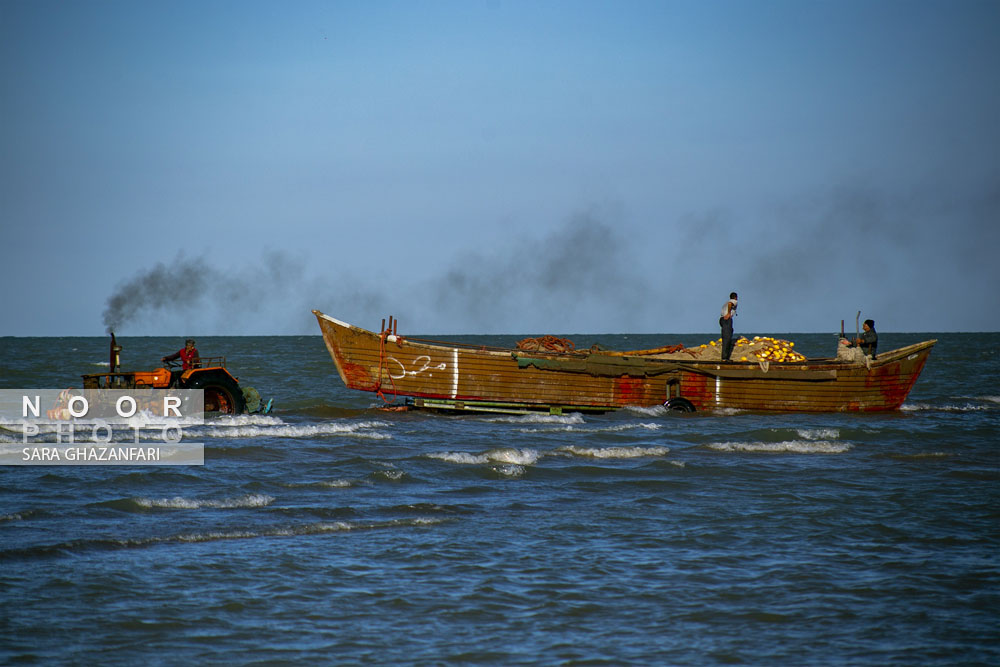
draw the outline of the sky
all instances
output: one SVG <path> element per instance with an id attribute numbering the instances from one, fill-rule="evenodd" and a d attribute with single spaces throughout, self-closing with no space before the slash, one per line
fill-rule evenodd
<path id="1" fill-rule="evenodd" d="M 718 333 L 718 313 L 731 290 L 740 293 L 737 333 L 832 332 L 871 317 L 881 332 L 1000 331 L 1000 3 L 993 1 L 542 1 L 313 2 L 0 0 L 0 336 L 178 335 L 318 334 L 312 308 L 372 330 L 392 314 L 402 334 Z"/>

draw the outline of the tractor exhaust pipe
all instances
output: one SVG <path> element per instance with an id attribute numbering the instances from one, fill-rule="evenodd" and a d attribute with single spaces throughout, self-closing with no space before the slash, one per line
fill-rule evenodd
<path id="1" fill-rule="evenodd" d="M 122 346 L 117 344 L 115 336 L 113 332 L 109 332 L 111 337 L 110 346 L 110 356 L 109 361 L 110 373 L 115 373 L 120 364 L 120 353 L 122 350 Z"/>

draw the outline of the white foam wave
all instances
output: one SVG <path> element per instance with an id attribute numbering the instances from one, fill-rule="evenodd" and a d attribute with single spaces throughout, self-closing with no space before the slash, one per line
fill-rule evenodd
<path id="1" fill-rule="evenodd" d="M 478 465 L 493 463 L 520 465 L 532 465 L 541 457 L 538 451 L 530 449 L 500 448 L 480 454 L 473 454 L 465 452 L 442 452 L 426 454 L 427 457 L 459 464 Z"/>
<path id="2" fill-rule="evenodd" d="M 660 446 L 648 447 L 631 446 L 627 447 L 612 447 L 594 448 L 571 445 L 558 448 L 557 451 L 583 457 L 604 459 L 615 458 L 634 458 L 663 456 L 670 452 L 669 448 Z"/>
<path id="3" fill-rule="evenodd" d="M 488 463 L 489 461 L 485 454 L 481 454 L 477 455 L 464 452 L 438 452 L 425 455 L 429 458 L 437 459 L 453 463 L 471 465 Z"/>
<path id="4" fill-rule="evenodd" d="M 839 429 L 831 428 L 821 428 L 817 429 L 801 429 L 797 430 L 798 436 L 806 440 L 838 440 L 840 437 L 840 433 Z"/>
<path id="5" fill-rule="evenodd" d="M 540 413 L 533 413 L 523 415 L 490 417 L 484 418 L 484 421 L 495 423 L 536 424 L 581 424 L 585 421 L 583 415 L 579 413 L 573 413 L 561 415 L 555 415 Z"/>
<path id="6" fill-rule="evenodd" d="M 183 534 L 170 538 L 152 538 L 141 542 L 147 543 L 170 542 L 202 542 L 226 540 L 316 535 L 365 529 L 428 526 L 442 523 L 444 519 L 433 517 L 416 517 L 404 519 L 397 519 L 369 524 L 359 524 L 343 521 L 323 522 L 254 531 L 225 531 Z"/>
<path id="7" fill-rule="evenodd" d="M 190 499 L 181 497 L 153 499 L 145 498 L 134 498 L 135 502 L 141 506 L 149 508 L 182 509 L 196 509 L 205 508 L 224 509 L 265 507 L 274 501 L 273 497 L 262 494 L 248 494 L 248 495 L 236 498 L 218 500 Z"/>
<path id="8" fill-rule="evenodd" d="M 657 406 L 652 406 L 648 407 L 638 406 L 629 406 L 624 409 L 627 411 L 651 417 L 662 417 L 668 413 L 667 409 L 664 406 L 661 405 Z"/>
<path id="9" fill-rule="evenodd" d="M 851 449 L 851 445 L 846 443 L 811 440 L 795 440 L 779 442 L 726 442 L 710 443 L 705 446 L 716 451 L 759 453 L 757 452 L 776 453 L 831 454 L 843 453 Z"/>
<path id="10" fill-rule="evenodd" d="M 313 482 L 295 483 L 289 483 L 282 485 L 288 488 L 308 488 L 312 487 L 335 488 L 347 488 L 352 486 L 352 482 L 349 480 L 338 479 L 334 480 L 322 480 Z"/>
<path id="11" fill-rule="evenodd" d="M 292 527 L 258 531 L 223 531 L 215 532 L 182 534 L 171 539 L 154 539 L 149 542 L 167 541 L 190 542 L 203 542 L 238 539 L 248 539 L 262 537 L 285 537 L 346 531 L 353 530 L 356 526 L 348 522 L 341 522 L 324 522 Z"/>
<path id="12" fill-rule="evenodd" d="M 206 425 L 225 426 L 245 426 L 249 425 L 268 426 L 274 426 L 283 425 L 285 422 L 278 417 L 268 415 L 248 414 L 243 414 L 239 415 L 218 415 L 206 420 Z"/>
<path id="13" fill-rule="evenodd" d="M 210 426 L 187 429 L 187 432 L 218 438 L 295 437 L 334 436 L 344 436 L 371 439 L 392 439 L 390 434 L 374 430 L 386 426 L 385 422 L 370 421 L 364 422 L 327 422 L 316 424 L 293 425 L 284 423 L 280 419 L 274 424 L 221 424 L 213 421 Z"/>
<path id="14" fill-rule="evenodd" d="M 974 412 L 992 410 L 996 410 L 995 406 L 989 405 L 968 403 L 962 404 L 939 404 L 917 403 L 904 403 L 900 408 L 901 411 L 908 412 L 931 411 L 950 412 Z"/>
<path id="15" fill-rule="evenodd" d="M 506 448 L 498 448 L 485 453 L 491 462 L 505 463 L 521 465 L 531 465 L 537 462 L 540 457 L 538 450 L 528 449 Z"/>
<path id="16" fill-rule="evenodd" d="M 638 429 L 653 430 L 659 430 L 663 428 L 662 424 L 654 423 L 638 423 L 636 424 L 625 424 L 607 429 L 609 431 L 614 431 L 621 430 L 621 431 Z"/>
<path id="17" fill-rule="evenodd" d="M 442 523 L 444 519 L 432 517 L 419 517 L 403 522 L 400 521 L 392 523 L 395 525 L 413 525 L 417 526 L 430 525 L 434 525 Z"/>
<path id="18" fill-rule="evenodd" d="M 515 478 L 523 476 L 525 472 L 524 466 L 513 464 L 503 464 L 492 467 L 494 471 L 504 476 Z"/>
<path id="19" fill-rule="evenodd" d="M 560 427 L 552 427 L 532 428 L 518 429 L 522 433 L 544 433 L 563 432 L 586 433 L 611 433 L 622 432 L 640 429 L 649 430 L 659 430 L 663 428 L 662 425 L 655 423 L 625 423 L 623 424 L 615 424 L 601 427 L 593 426 L 589 426 L 585 428 L 579 428 L 573 425 L 568 425 Z"/>

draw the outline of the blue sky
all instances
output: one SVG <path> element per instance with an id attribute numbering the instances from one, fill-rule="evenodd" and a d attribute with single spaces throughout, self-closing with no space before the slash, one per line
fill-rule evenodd
<path id="1" fill-rule="evenodd" d="M 832 331 L 861 311 L 884 331 L 998 331 L 1000 279 L 1000 3 L 994 2 L 318 2 L 68 2 L 0 0 L 0 214 L 4 300 L 0 335 L 102 335 L 109 324 L 125 335 L 316 334 L 311 308 L 372 329 L 390 314 L 410 333 L 717 332 L 718 310 L 732 289 L 741 293 L 737 330 L 764 333 Z"/>

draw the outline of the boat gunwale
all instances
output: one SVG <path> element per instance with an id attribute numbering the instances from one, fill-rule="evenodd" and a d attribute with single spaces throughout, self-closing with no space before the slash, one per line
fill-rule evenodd
<path id="1" fill-rule="evenodd" d="M 624 352 L 611 350 L 594 351 L 590 350 L 557 351 L 549 350 L 522 350 L 515 347 L 507 347 L 438 340 L 389 334 L 385 340 L 401 345 L 409 344 L 436 349 L 459 349 L 474 352 L 530 358 L 577 358 L 604 354 L 626 358 L 637 358 L 664 361 L 674 361 L 678 364 L 700 366 L 723 366 L 731 368 L 743 368 L 761 365 L 761 361 L 727 361 L 695 358 L 685 359 L 659 352 L 660 348 Z M 867 366 L 874 368 L 895 362 L 911 354 L 922 352 L 931 348 L 937 343 L 937 339 L 929 339 L 878 354 Z M 833 366 L 839 368 L 865 366 L 864 362 L 843 360 L 833 357 L 816 357 L 798 361 L 775 362 L 781 368 L 794 368 L 822 366 L 826 367 Z M 313 313 L 341 327 L 379 339 L 382 334 L 339 320 L 314 309 Z"/>

